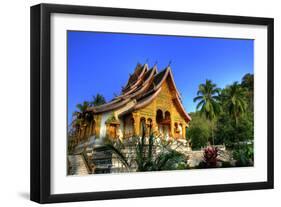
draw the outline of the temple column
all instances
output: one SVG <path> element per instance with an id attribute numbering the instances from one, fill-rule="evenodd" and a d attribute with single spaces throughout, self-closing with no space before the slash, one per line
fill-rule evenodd
<path id="1" fill-rule="evenodd" d="M 186 139 L 186 125 L 184 124 L 182 124 L 182 135 L 183 137 L 181 138 Z"/>
<path id="2" fill-rule="evenodd" d="M 109 137 L 109 125 L 110 124 L 106 123 L 106 137 Z"/>
<path id="3" fill-rule="evenodd" d="M 171 134 L 172 138 L 175 138 L 174 133 L 174 126 L 175 122 L 173 116 L 173 114 L 171 114 L 171 124 L 170 122 L 171 127 L 170 125 L 171 130 Z"/>
<path id="4" fill-rule="evenodd" d="M 149 126 L 149 122 L 147 117 L 145 117 L 145 120 L 146 132 L 145 136 L 148 137 L 150 132 L 149 129 L 150 131 Z"/>
<path id="5" fill-rule="evenodd" d="M 153 117 L 151 117 L 152 122 L 151 125 L 151 131 L 154 136 L 158 135 L 157 134 L 156 132 L 157 130 L 157 125 L 155 116 L 157 115 L 153 115 Z"/>
<path id="6" fill-rule="evenodd" d="M 133 129 L 134 127 L 133 131 L 134 129 L 134 135 L 139 136 L 140 136 L 140 129 L 139 131 L 140 127 L 140 114 L 137 112 L 135 112 L 132 114 L 134 119 Z"/>
<path id="7" fill-rule="evenodd" d="M 101 116 L 100 115 L 96 115 L 95 122 L 95 133 L 96 137 L 100 137 L 100 133 L 101 121 Z"/>

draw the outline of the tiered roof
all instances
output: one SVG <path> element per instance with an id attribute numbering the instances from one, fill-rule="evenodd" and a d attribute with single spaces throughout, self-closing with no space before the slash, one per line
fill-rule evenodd
<path id="1" fill-rule="evenodd" d="M 114 110 L 119 110 L 123 111 L 119 114 L 120 117 L 124 115 L 146 106 L 153 101 L 156 96 L 160 93 L 162 84 L 167 80 L 171 89 L 175 95 L 173 101 L 177 107 L 180 112 L 187 122 L 191 120 L 190 116 L 186 113 L 182 103 L 180 95 L 176 87 L 170 66 L 166 67 L 162 72 L 158 72 L 156 65 L 149 69 L 147 64 L 142 65 L 138 64 L 135 69 L 134 73 L 130 75 L 129 79 L 125 87 L 122 88 L 121 95 L 117 96 L 111 101 L 105 104 L 88 109 L 97 114 Z M 124 108 L 124 110 L 121 109 Z"/>

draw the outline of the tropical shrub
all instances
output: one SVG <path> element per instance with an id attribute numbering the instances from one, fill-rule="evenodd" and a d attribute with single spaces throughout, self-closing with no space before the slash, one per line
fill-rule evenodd
<path id="1" fill-rule="evenodd" d="M 203 159 L 204 160 L 200 162 L 199 167 L 204 167 L 208 168 L 217 167 L 218 157 L 219 153 L 218 155 L 218 148 L 216 147 L 206 147 L 204 150 Z"/>
<path id="2" fill-rule="evenodd" d="M 233 157 L 236 161 L 236 166 L 252 166 L 254 161 L 254 157 L 253 144 L 244 144 L 241 146 L 237 146 L 233 152 Z"/>
<path id="3" fill-rule="evenodd" d="M 184 155 L 174 150 L 173 150 L 169 147 L 170 143 L 161 142 L 156 145 L 154 136 L 151 134 L 149 138 L 149 142 L 147 146 L 145 143 L 145 139 L 146 127 L 147 126 L 143 125 L 143 134 L 141 138 L 137 139 L 136 148 L 136 156 L 135 161 L 137 164 L 137 171 L 154 171 L 169 170 L 173 170 L 177 169 L 178 165 L 178 163 L 186 161 L 185 160 Z M 159 153 L 155 153 L 156 147 L 161 150 L 160 151 Z"/>

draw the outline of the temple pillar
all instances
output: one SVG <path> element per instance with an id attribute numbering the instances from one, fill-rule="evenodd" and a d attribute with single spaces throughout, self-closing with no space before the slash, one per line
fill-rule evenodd
<path id="1" fill-rule="evenodd" d="M 145 136 L 148 137 L 150 132 L 149 129 L 149 122 L 147 118 L 147 117 L 146 115 L 145 120 L 146 132 Z"/>
<path id="2" fill-rule="evenodd" d="M 181 138 L 186 139 L 186 125 L 184 124 L 182 124 L 183 129 L 182 130 L 182 135 L 183 137 Z"/>
<path id="3" fill-rule="evenodd" d="M 155 137 L 156 135 L 157 128 L 156 117 L 155 119 L 156 114 L 154 117 L 154 114 L 152 118 L 151 116 L 152 123 L 151 121 L 151 132 Z"/>
<path id="4" fill-rule="evenodd" d="M 171 134 L 172 138 L 175 138 L 174 133 L 174 126 L 175 122 L 172 114 L 171 115 L 171 124 L 170 122 L 171 127 L 170 125 L 171 130 Z"/>
<path id="5" fill-rule="evenodd" d="M 100 133 L 101 121 L 101 115 L 96 115 L 95 120 L 95 133 L 96 137 L 100 137 Z"/>
<path id="6" fill-rule="evenodd" d="M 140 114 L 137 112 L 133 112 L 133 114 L 132 114 L 134 119 L 134 123 L 133 125 L 134 135 L 136 136 L 140 136 Z"/>
<path id="7" fill-rule="evenodd" d="M 106 123 L 106 137 L 109 137 L 109 125 L 110 124 Z"/>

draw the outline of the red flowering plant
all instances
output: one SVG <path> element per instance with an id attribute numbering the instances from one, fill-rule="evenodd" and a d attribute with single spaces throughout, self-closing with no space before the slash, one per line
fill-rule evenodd
<path id="1" fill-rule="evenodd" d="M 204 150 L 203 160 L 200 164 L 201 167 L 217 167 L 218 155 L 219 155 L 218 150 L 218 148 L 217 147 L 213 147 L 209 146 L 211 147 L 206 147 Z"/>

